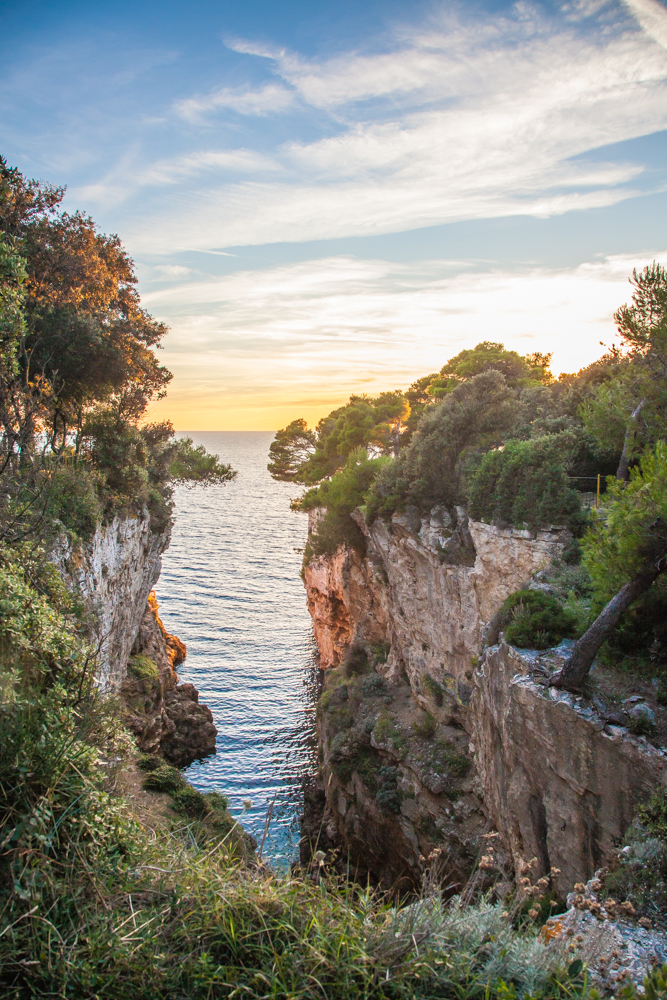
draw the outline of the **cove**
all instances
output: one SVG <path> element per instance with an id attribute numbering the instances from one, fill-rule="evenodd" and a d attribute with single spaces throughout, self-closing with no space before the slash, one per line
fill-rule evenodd
<path id="1" fill-rule="evenodd" d="M 244 810 L 243 800 L 251 799 L 252 807 L 243 814 L 243 827 L 261 842 L 268 805 L 276 800 L 263 855 L 278 868 L 286 868 L 298 853 L 298 819 L 302 809 L 301 778 L 316 767 L 315 702 L 319 682 L 312 626 L 299 573 L 307 529 L 307 515 L 290 512 L 289 499 L 298 487 L 273 481 L 266 468 L 273 432 L 200 432 L 187 435 L 239 471 L 236 480 L 224 486 L 176 490 L 173 531 L 156 591 L 165 628 L 186 642 L 188 656 L 179 669 L 180 680 L 193 683 L 200 693 L 200 701 L 210 707 L 218 731 L 216 755 L 194 763 L 184 774 L 199 791 L 219 790 L 228 796 L 232 813 L 237 816 Z"/>

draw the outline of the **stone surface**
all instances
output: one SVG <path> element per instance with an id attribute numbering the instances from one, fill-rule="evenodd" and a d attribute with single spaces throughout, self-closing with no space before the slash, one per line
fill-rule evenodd
<path id="1" fill-rule="evenodd" d="M 475 758 L 487 810 L 513 857 L 538 858 L 541 874 L 553 866 L 561 870 L 555 884 L 563 897 L 577 880 L 590 878 L 594 871 L 613 857 L 638 806 L 658 788 L 667 786 L 667 754 L 640 737 L 634 738 L 622 727 L 611 726 L 583 699 L 536 682 L 535 660 L 504 644 L 487 649 L 474 675 L 474 692 L 471 704 Z"/>
<path id="2" fill-rule="evenodd" d="M 170 532 L 156 533 L 151 530 L 149 514 L 145 512 L 142 516 L 116 517 L 108 526 L 100 526 L 90 541 L 73 544 L 64 534 L 56 541 L 50 557 L 71 589 L 79 592 L 90 615 L 93 637 L 99 645 L 99 685 L 105 691 L 118 691 L 125 676 L 125 668 L 146 607 L 147 597 L 160 575 L 162 554 L 169 544 Z"/>
<path id="3" fill-rule="evenodd" d="M 81 595 L 88 618 L 91 637 L 99 646 L 99 685 L 105 692 L 121 692 L 125 722 L 135 735 L 139 747 L 146 752 L 159 752 L 176 765 L 185 766 L 194 760 L 215 752 L 216 731 L 210 710 L 198 702 L 198 691 L 190 684 L 178 684 L 176 668 L 187 656 L 184 644 L 166 631 L 160 620 L 153 587 L 159 577 L 162 554 L 169 544 L 170 531 L 152 532 L 149 517 L 146 511 L 143 516 L 117 517 L 108 526 L 100 526 L 88 542 L 73 544 L 65 535 L 58 539 L 50 555 L 69 588 Z M 126 670 L 131 654 L 147 656 L 157 666 L 157 676 L 139 678 Z"/>
<path id="4" fill-rule="evenodd" d="M 348 679 L 338 670 L 325 679 L 325 695 L 318 709 L 318 725 L 322 751 L 321 786 L 326 793 L 325 825 L 329 842 L 338 842 L 340 856 L 362 882 L 368 880 L 396 893 L 418 890 L 424 869 L 424 861 L 434 849 L 442 852 L 441 867 L 450 895 L 463 887 L 481 845 L 480 836 L 489 826 L 480 800 L 466 733 L 460 726 L 438 724 L 422 712 L 408 684 L 389 686 L 373 672 Z"/>
<path id="5" fill-rule="evenodd" d="M 320 726 L 327 810 L 339 833 L 342 847 L 383 882 L 393 877 L 416 879 L 418 857 L 435 843 L 452 846 L 452 881 L 462 877 L 464 851 L 473 851 L 481 829 L 496 825 L 510 859 L 538 857 L 541 872 L 558 867 L 557 889 L 563 894 L 611 858 L 633 817 L 637 804 L 667 782 L 665 754 L 642 737 L 632 737 L 616 716 L 567 692 L 548 688 L 548 678 L 569 656 L 571 641 L 545 652 L 515 650 L 503 644 L 483 651 L 494 615 L 508 594 L 527 585 L 569 543 L 569 533 L 558 528 L 535 532 L 500 528 L 468 520 L 460 508 L 451 513 L 435 507 L 429 518 L 419 519 L 414 509 L 367 528 L 360 513 L 354 515 L 367 540 L 364 556 L 341 547 L 333 556 L 314 558 L 305 570 L 305 582 L 323 668 L 336 667 L 352 641 L 368 649 L 376 672 L 386 679 L 395 695 L 391 709 L 405 749 L 398 754 L 395 741 L 372 733 L 372 747 L 399 770 L 400 815 L 387 816 L 357 770 L 346 782 L 337 777 L 331 760 L 334 735 L 323 721 Z M 420 708 L 432 715 L 440 733 L 457 732 L 468 738 L 475 763 L 465 794 L 448 801 L 442 774 L 419 759 L 419 742 L 410 731 L 410 715 Z M 646 709 L 640 699 L 626 707 L 638 714 Z M 404 708 L 396 709 L 402 690 L 409 692 Z M 460 820 L 469 825 L 460 835 Z"/>
<path id="6" fill-rule="evenodd" d="M 468 520 L 460 509 L 456 526 L 442 508 L 435 508 L 430 517 L 413 524 L 407 515 L 394 516 L 390 525 L 378 520 L 369 529 L 360 513 L 354 518 L 366 536 L 367 551 L 364 557 L 342 546 L 333 556 L 316 557 L 305 568 L 304 580 L 323 670 L 340 663 L 353 636 L 371 645 L 385 641 L 391 646 L 383 673 L 390 678 L 407 677 L 420 703 L 443 719 L 456 718 L 465 725 L 466 706 L 470 695 L 469 677 L 474 658 L 481 652 L 485 629 L 505 598 L 530 580 L 531 575 L 549 563 L 571 538 L 563 528 L 536 532 L 500 528 Z M 449 563 L 443 545 L 459 532 L 458 552 L 473 545 L 472 565 Z M 445 692 L 444 704 L 438 705 L 434 700 L 432 680 Z"/>
<path id="7" fill-rule="evenodd" d="M 605 995 L 615 994 L 624 985 L 632 983 L 643 992 L 643 982 L 648 970 L 653 966 L 661 966 L 667 962 L 667 935 L 659 930 L 642 927 L 636 919 L 623 919 L 616 906 L 610 915 L 604 908 L 605 899 L 600 879 L 595 877 L 586 884 L 582 893 L 570 893 L 567 898 L 568 911 L 548 919 L 541 932 L 541 938 L 548 944 L 561 942 L 566 946 L 568 958 L 572 960 L 581 959 L 586 964 L 592 985 Z M 604 872 L 600 871 L 595 874 L 602 876 Z"/>
<path id="8" fill-rule="evenodd" d="M 153 591 L 149 597 L 132 650 L 134 656 L 149 657 L 157 667 L 157 678 L 136 677 L 133 673 L 131 664 L 121 687 L 124 720 L 136 737 L 139 748 L 148 753 L 159 753 L 176 766 L 187 766 L 195 760 L 215 753 L 217 731 L 213 723 L 212 714 L 207 706 L 199 704 L 199 694 L 192 684 L 179 684 L 176 668 L 186 657 L 185 645 L 178 638 L 167 633 L 159 617 L 157 600 Z"/>

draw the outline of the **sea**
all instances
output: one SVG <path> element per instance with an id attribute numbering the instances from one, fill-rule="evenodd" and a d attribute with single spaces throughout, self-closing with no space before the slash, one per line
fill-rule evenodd
<path id="1" fill-rule="evenodd" d="M 266 469 L 273 432 L 191 432 L 188 436 L 237 470 L 236 480 L 220 486 L 176 488 L 173 535 L 156 589 L 161 618 L 167 630 L 185 641 L 188 657 L 178 669 L 180 680 L 194 684 L 211 710 L 218 733 L 216 754 L 194 763 L 183 773 L 202 792 L 217 790 L 227 795 L 232 813 L 263 847 L 263 857 L 276 868 L 285 870 L 297 858 L 303 777 L 316 769 L 315 705 L 320 683 L 313 632 L 300 573 L 308 516 L 290 511 L 290 499 L 300 488 L 273 480 Z"/>

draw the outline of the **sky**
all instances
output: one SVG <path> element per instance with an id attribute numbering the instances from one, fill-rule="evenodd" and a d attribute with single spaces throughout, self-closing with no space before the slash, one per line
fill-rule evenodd
<path id="1" fill-rule="evenodd" d="M 353 394 L 403 388 L 484 339 L 520 352 L 553 351 L 553 372 L 579 370 L 618 339 L 612 313 L 631 296 L 628 276 L 654 259 L 667 263 L 667 7 L 658 0 L 573 0 L 563 3 L 366 0 L 226 0 L 160 0 L 0 0 L 0 153 L 27 175 L 67 186 L 65 207 L 90 213 L 103 231 L 118 233 L 135 261 L 144 306 L 171 327 L 159 357 L 175 374 L 167 398 L 151 405 L 150 419 L 171 419 L 179 430 L 274 430 L 303 415 L 311 424 Z"/>

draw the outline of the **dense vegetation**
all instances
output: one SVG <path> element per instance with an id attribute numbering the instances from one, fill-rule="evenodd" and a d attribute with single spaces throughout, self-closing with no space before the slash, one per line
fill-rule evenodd
<path id="1" fill-rule="evenodd" d="M 117 236 L 101 234 L 90 217 L 60 210 L 65 190 L 28 179 L 0 158 L 0 538 L 11 541 L 64 528 L 82 536 L 90 535 L 96 524 L 119 513 L 148 509 L 158 530 L 169 523 L 171 490 L 174 481 L 223 482 L 233 477 L 233 471 L 187 441 L 175 441 L 171 423 L 142 424 L 149 402 L 165 395 L 171 375 L 154 354 L 167 329 L 141 308 L 133 265 Z"/>

